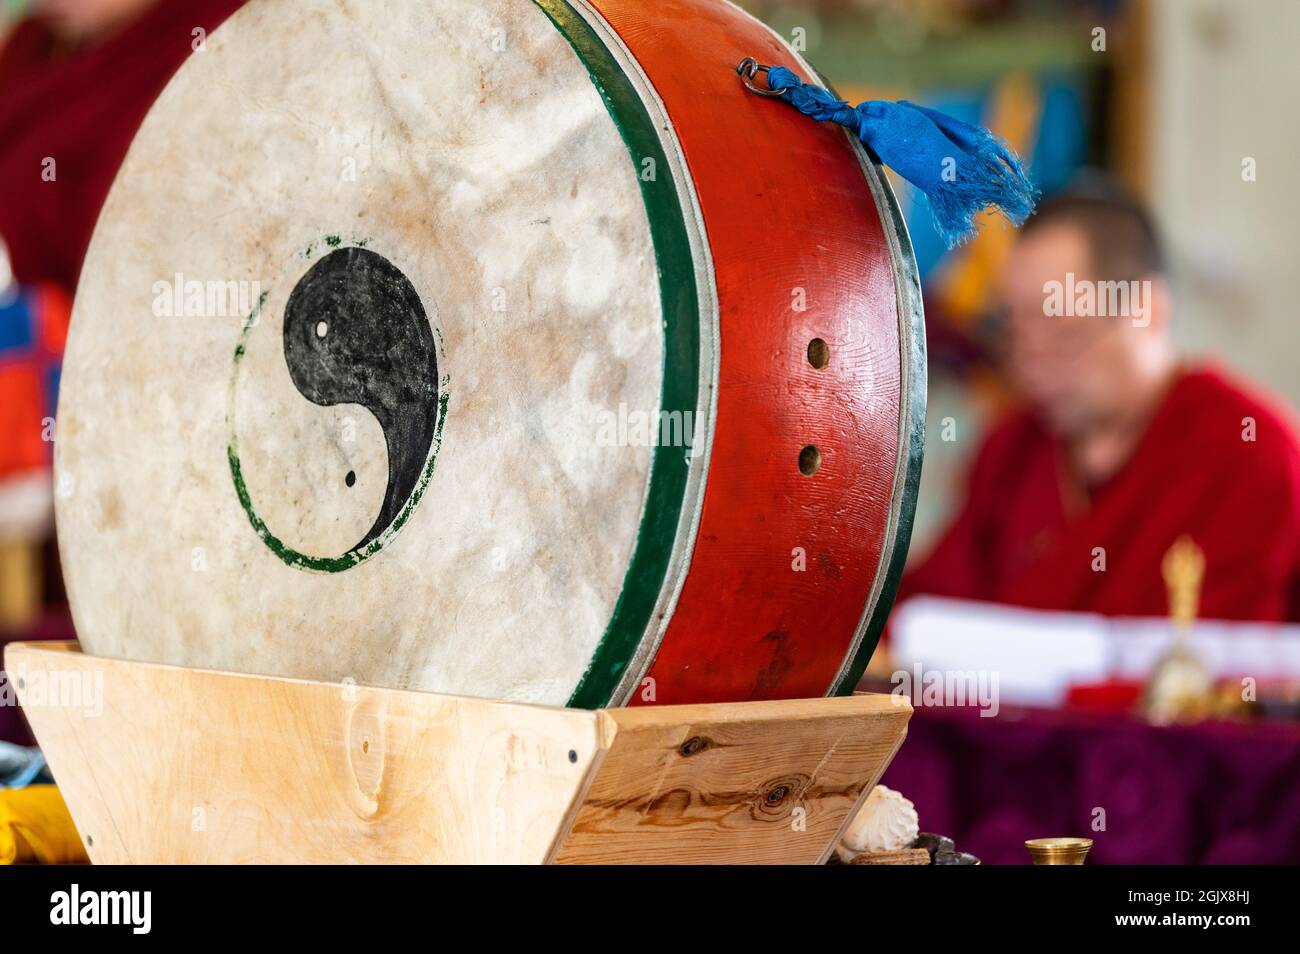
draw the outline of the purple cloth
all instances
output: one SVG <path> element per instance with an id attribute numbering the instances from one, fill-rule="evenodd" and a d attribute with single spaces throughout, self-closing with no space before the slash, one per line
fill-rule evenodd
<path id="1" fill-rule="evenodd" d="M 1028 864 L 1025 839 L 1047 836 L 1090 836 L 1095 842 L 1088 861 L 1103 864 L 1300 863 L 1300 726 L 1292 723 L 1209 723 L 1180 727 L 1154 727 L 1127 716 L 1004 708 L 996 718 L 981 718 L 974 709 L 917 709 L 910 723 L 908 737 L 882 781 L 916 803 L 922 829 L 952 836 L 959 850 L 969 851 L 988 864 Z M 1093 825 L 1104 808 L 1104 831 Z"/>

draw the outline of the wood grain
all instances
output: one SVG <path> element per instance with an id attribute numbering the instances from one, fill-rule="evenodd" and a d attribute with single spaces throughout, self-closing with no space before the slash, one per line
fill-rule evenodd
<path id="1" fill-rule="evenodd" d="M 623 863 L 820 862 L 902 742 L 911 709 L 891 696 L 860 694 L 853 697 L 591 711 L 518 705 L 471 698 L 188 669 L 86 656 L 72 643 L 9 645 L 4 662 L 92 859 L 98 863 L 539 863 Z"/>
<path id="2" fill-rule="evenodd" d="M 601 714 L 611 745 L 555 859 L 559 863 L 651 862 L 656 863 L 819 863 L 828 856 L 850 816 L 887 766 L 902 741 L 911 710 L 889 695 L 860 694 L 847 698 L 758 702 L 605 710 Z"/>
<path id="3" fill-rule="evenodd" d="M 98 717 L 74 706 L 36 705 L 24 708 L 95 863 L 160 863 L 541 862 L 599 750 L 596 713 L 515 705 L 450 696 L 204 671 L 97 658 L 37 644 L 13 644 L 5 653 L 9 673 L 26 676 L 20 702 L 41 673 L 103 673 L 103 710 Z"/>

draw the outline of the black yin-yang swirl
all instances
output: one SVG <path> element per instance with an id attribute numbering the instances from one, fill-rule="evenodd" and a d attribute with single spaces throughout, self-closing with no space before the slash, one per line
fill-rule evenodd
<path id="1" fill-rule="evenodd" d="M 420 298 L 406 275 L 383 256 L 358 246 L 333 250 L 308 270 L 290 294 L 283 323 L 283 349 L 291 379 L 302 396 L 316 405 L 360 404 L 372 413 L 382 428 L 388 452 L 388 481 L 380 512 L 369 530 L 352 549 L 359 550 L 382 534 L 401 511 L 419 481 L 435 437 L 438 413 L 438 373 L 435 341 Z M 355 478 L 349 473 L 348 486 Z"/>

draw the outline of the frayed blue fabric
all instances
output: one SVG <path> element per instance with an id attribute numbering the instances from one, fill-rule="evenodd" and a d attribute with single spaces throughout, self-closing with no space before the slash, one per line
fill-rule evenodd
<path id="1" fill-rule="evenodd" d="M 24 788 L 32 784 L 52 782 L 44 756 L 38 748 L 21 746 L 0 740 L 0 789 L 15 788 Z"/>
<path id="2" fill-rule="evenodd" d="M 973 126 L 940 112 L 908 102 L 867 101 L 853 107 L 821 87 L 806 84 L 785 67 L 771 67 L 767 74 L 768 85 L 802 113 L 816 120 L 834 122 L 853 131 L 884 163 L 927 195 L 936 229 L 950 249 L 971 237 L 976 231 L 975 215 L 985 210 L 996 210 L 1017 227 L 1033 212 L 1039 193 L 1029 179 L 1018 156 L 1006 142 L 985 129 Z"/>

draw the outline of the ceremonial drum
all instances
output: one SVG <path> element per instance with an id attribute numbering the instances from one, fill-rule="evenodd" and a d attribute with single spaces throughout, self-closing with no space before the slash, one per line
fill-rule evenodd
<path id="1" fill-rule="evenodd" d="M 197 47 L 145 119 L 102 212 L 78 288 L 57 420 L 57 521 L 68 591 L 81 643 L 89 653 L 188 666 L 584 707 L 818 696 L 851 691 L 878 637 L 903 565 L 920 465 L 924 385 L 921 297 L 907 234 L 880 166 L 840 128 L 811 122 L 781 101 L 753 94 L 736 67 L 745 56 L 815 76 L 777 36 L 736 7 L 716 0 L 253 0 Z"/>

